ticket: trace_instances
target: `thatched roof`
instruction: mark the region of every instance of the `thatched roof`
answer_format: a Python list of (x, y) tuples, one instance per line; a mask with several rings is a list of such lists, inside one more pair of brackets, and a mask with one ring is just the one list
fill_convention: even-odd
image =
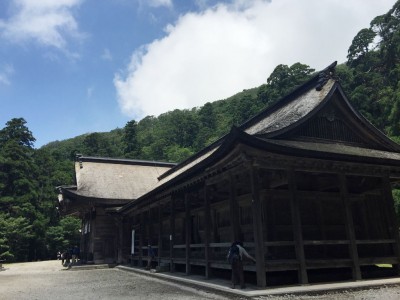
[(122, 159), (116, 159), (89, 157), (80, 156), (75, 164), (77, 184), (75, 194), (81, 196), (89, 198), (105, 199), (132, 200), (136, 199), (152, 189), (157, 184), (159, 176), (176, 164), (146, 161)]

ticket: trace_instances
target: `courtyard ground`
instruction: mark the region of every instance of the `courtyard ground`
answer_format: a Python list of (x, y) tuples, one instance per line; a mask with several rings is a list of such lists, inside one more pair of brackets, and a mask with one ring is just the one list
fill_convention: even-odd
[[(215, 280), (208, 281), (194, 280), (198, 285), (185, 281), (185, 276), (162, 274), (150, 274), (137, 269), (131, 269), (132, 272), (127, 272), (129, 268), (97, 268), (74, 267), (69, 270), (61, 266), (61, 261), (45, 261), (41, 262), (6, 264), (0, 271), (0, 300), (39, 299), (54, 299), (58, 300), (69, 299), (172, 299), (176, 300), (187, 299), (243, 299), (250, 298), (258, 300), (289, 300), (293, 299), (312, 300), (320, 299), (324, 300), (339, 299), (349, 300), (388, 299), (400, 299), (400, 286), (396, 284), (399, 280), (380, 281), (378, 285), (361, 285), (356, 283), (345, 285), (352, 288), (337, 291), (323, 290), (324, 285), (314, 286), (304, 286), (300, 288), (283, 288), (280, 295), (262, 295), (255, 289), (248, 288), (244, 291), (239, 290), (233, 291), (228, 288), (228, 283)], [(320, 287), (315, 294), (307, 295), (306, 289), (310, 291), (315, 287)], [(218, 285), (222, 288), (213, 290), (212, 285)], [(294, 290), (302, 294), (291, 295)]]
[(42, 300), (85, 299), (172, 299), (176, 300), (187, 299), (222, 299), (220, 300), (231, 299), (227, 296), (224, 296), (202, 291), (198, 289), (180, 285), (149, 277), (128, 272), (118, 269), (83, 269), (75, 270), (72, 268), (69, 270), (63, 267), (60, 261), (44, 261), (40, 262), (8, 264), (3, 265), (4, 269), (0, 273), (0, 300), (28, 300), (38, 299)]

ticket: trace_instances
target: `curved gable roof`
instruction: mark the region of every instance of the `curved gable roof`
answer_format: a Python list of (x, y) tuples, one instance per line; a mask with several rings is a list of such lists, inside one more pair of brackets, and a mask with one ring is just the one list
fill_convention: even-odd
[[(385, 135), (352, 107), (341, 86), (334, 76), (336, 63), (333, 63), (304, 84), (285, 97), (280, 100), (274, 105), (266, 109), (239, 127), (249, 135), (262, 136), (263, 138), (276, 139), (287, 138), (290, 133), (295, 131), (301, 126), (315, 116), (323, 109), (331, 105), (335, 105), (339, 107), (347, 119), (347, 123), (352, 126), (349, 130), (356, 131), (356, 135), (365, 141), (365, 147), (379, 150), (400, 152), (400, 146)], [(331, 142), (338, 142), (336, 139)]]
[(314, 88), (309, 89), (309, 90), (281, 106), (275, 107), (275, 110), (267, 114), (257, 122), (244, 129), (245, 132), (252, 135), (260, 135), (270, 133), (274, 133), (276, 134), (281, 132), (302, 120), (308, 115), (318, 108), (332, 91), (336, 83), (333, 79), (330, 79), (319, 91)]
[(117, 159), (90, 157), (78, 157), (79, 161), (75, 162), (75, 167), (77, 183), (75, 194), (89, 198), (104, 199), (135, 200), (155, 187), (158, 181), (157, 178), (163, 173), (170, 169), (174, 164), (158, 162), (123, 159)]

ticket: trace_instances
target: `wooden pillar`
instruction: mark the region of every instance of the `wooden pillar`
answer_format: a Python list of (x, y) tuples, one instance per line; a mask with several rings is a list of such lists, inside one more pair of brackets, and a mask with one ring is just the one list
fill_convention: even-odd
[(139, 246), (139, 257), (138, 266), (141, 267), (143, 266), (143, 250), (144, 240), (145, 224), (145, 220), (144, 213), (142, 212), (139, 217), (140, 217), (140, 225)]
[(289, 169), (287, 172), (288, 176), (288, 183), (290, 194), (290, 201), (292, 221), (293, 230), (296, 256), (299, 264), (299, 268), (298, 275), (300, 284), (308, 284), (308, 278), (306, 266), (303, 237), (302, 234), (302, 229), (300, 213), (300, 207), (298, 202), (296, 182), (295, 181), (295, 173), (293, 169)]
[(211, 216), (212, 232), (213, 242), (219, 242), (219, 236), (217, 224), (217, 211), (213, 209), (212, 211), (211, 209)]
[[(83, 262), (83, 256), (86, 251), (85, 248), (85, 214), (85, 210), (83, 213), (83, 217), (81, 221), (81, 225), (80, 240), (79, 246), (81, 253), (81, 258)], [(62, 250), (61, 250), (62, 252), (64, 251)], [(87, 261), (87, 258), (86, 259)]]
[(204, 207), (205, 237), (205, 241), (204, 245), (205, 249), (205, 276), (207, 279), (211, 278), (211, 274), (210, 259), (211, 259), (210, 242), (211, 238), (210, 233), (211, 228), (210, 224), (211, 220), (210, 207), (210, 201), (209, 188), (206, 184), (204, 187)]
[(185, 194), (185, 240), (186, 244), (185, 255), (186, 271), (186, 275), (190, 275), (191, 271), (190, 262), (190, 254), (191, 234), (191, 216), (190, 211), (191, 205), (190, 200), (190, 196), (189, 194)]
[(162, 265), (161, 264), (162, 250), (162, 220), (163, 216), (162, 209), (163, 208), (161, 203), (159, 203), (158, 210), (158, 250), (157, 255), (158, 253), (158, 266)]
[(171, 210), (170, 217), (170, 271), (173, 272), (174, 272), (174, 246), (175, 226), (175, 201), (173, 197), (171, 197), (170, 204), (170, 212)]
[[(313, 200), (315, 202), (317, 209), (317, 213), (318, 225), (320, 228), (321, 239), (324, 241), (327, 241), (326, 230), (327, 232), (324, 220), (324, 214), (323, 207), (321, 199), (320, 200), (318, 196), (315, 196)], [(326, 257), (327, 255), (328, 247), (329, 246), (325, 245), (323, 247), (323, 252)]]
[[(134, 266), (134, 262), (133, 257), (134, 259), (135, 254), (138, 255), (135, 252), (135, 248), (136, 246), (137, 247), (135, 239), (135, 237), (138, 233), (137, 226), (135, 228), (134, 217), (135, 216), (128, 216), (130, 215), (127, 216), (128, 220), (128, 224), (127, 228), (129, 236), (130, 236), (129, 241), (130, 241), (129, 248), (129, 255), (130, 265), (133, 266)], [(135, 247), (132, 250), (132, 246), (132, 245)], [(132, 231), (134, 231), (134, 234), (132, 234)], [(132, 251), (133, 250), (133, 254)]]
[(147, 227), (148, 241), (148, 245), (154, 246), (153, 244), (154, 240), (153, 235), (153, 224), (152, 220), (154, 220), (154, 219), (151, 207), (148, 212), (148, 220)]
[(124, 218), (122, 215), (117, 217), (118, 234), (117, 253), (117, 263), (123, 263), (123, 258), (124, 240)]
[(342, 173), (338, 174), (340, 191), (345, 214), (345, 225), (346, 229), (347, 237), (349, 241), (349, 250), (350, 256), (352, 260), (352, 271), (354, 280), (361, 280), (361, 272), (360, 267), (357, 247), (355, 233), (353, 218), (351, 207), (351, 203), (349, 198), (345, 174)]
[(250, 174), (252, 193), (252, 206), (253, 226), (253, 230), (255, 246), (256, 271), (257, 277), (257, 287), (266, 287), (266, 270), (265, 266), (264, 245), (263, 235), (262, 212), (262, 208), (260, 196), (260, 184), (259, 180), (258, 171), (255, 167), (251, 166), (250, 169)]
[[(391, 237), (396, 241), (393, 248), (395, 256), (400, 260), (400, 245), (399, 226), (395, 210), (395, 206), (393, 197), (392, 193), (392, 189), (389, 176), (384, 176), (382, 179), (382, 195), (385, 200), (385, 204), (387, 205), (387, 210), (388, 214), (388, 222), (390, 226), (390, 231)], [(400, 264), (395, 264), (394, 266), (397, 270), (398, 275), (400, 275)]]
[(364, 235), (364, 239), (368, 240), (371, 239), (371, 235), (369, 226), (370, 222), (370, 220), (368, 220), (367, 213), (366, 201), (366, 197), (364, 195), (361, 205), (359, 206), (361, 211), (363, 224), (364, 231), (365, 237)]
[(231, 230), (232, 242), (241, 240), (240, 239), (240, 226), (239, 222), (238, 205), (236, 201), (236, 198), (235, 179), (233, 174), (230, 174), (229, 182), (230, 188), (230, 193), (229, 202), (230, 208)]

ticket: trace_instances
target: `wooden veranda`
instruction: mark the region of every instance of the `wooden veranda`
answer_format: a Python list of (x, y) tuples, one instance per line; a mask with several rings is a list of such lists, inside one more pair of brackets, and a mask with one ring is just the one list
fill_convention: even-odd
[[(125, 217), (135, 232), (137, 249), (132, 259), (139, 267), (146, 257), (147, 245), (151, 245), (158, 250), (158, 264), (169, 264), (172, 271), (178, 266), (185, 269), (186, 274), (190, 274), (193, 266), (200, 266), (206, 278), (211, 277), (214, 270), (231, 268), (226, 259), (227, 250), (233, 241), (240, 240), (256, 259), (257, 264), (247, 263), (244, 270), (255, 272), (258, 286), (263, 287), (267, 285), (269, 273), (293, 270), (297, 275), (294, 281), (303, 284), (309, 283), (309, 273), (317, 269), (329, 270), (339, 268), (343, 270), (341, 278), (357, 280), (368, 277), (368, 266), (379, 264), (394, 264), (398, 272), (400, 242), (391, 189), (391, 181), (400, 179), (400, 168), (331, 161), (325, 161), (262, 152), (256, 149), (241, 145), (230, 155), (233, 162), (228, 166), (222, 164), (214, 166), (205, 173), (180, 186), (141, 203)], [(279, 276), (271, 274), (271, 284)]]

